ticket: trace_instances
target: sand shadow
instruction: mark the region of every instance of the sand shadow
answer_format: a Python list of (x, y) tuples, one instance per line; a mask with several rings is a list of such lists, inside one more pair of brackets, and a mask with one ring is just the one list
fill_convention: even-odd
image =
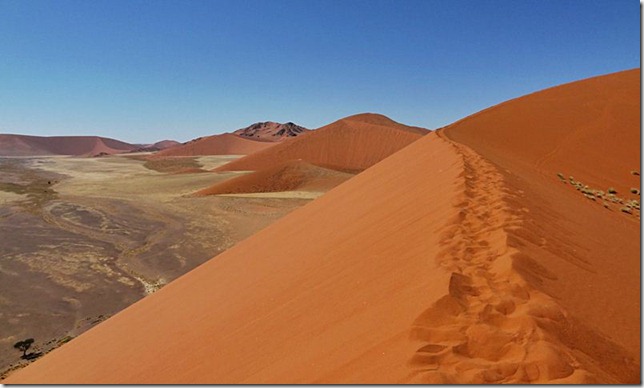
[(44, 354), (41, 352), (33, 352), (31, 353), (26, 354), (22, 356), (21, 355), (21, 359), (30, 360), (28, 361), (34, 360), (42, 356)]

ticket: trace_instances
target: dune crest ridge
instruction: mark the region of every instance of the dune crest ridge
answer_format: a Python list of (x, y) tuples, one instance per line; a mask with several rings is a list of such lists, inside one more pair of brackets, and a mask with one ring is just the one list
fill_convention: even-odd
[[(417, 318), (413, 326), (411, 338), (424, 343), (410, 360), (410, 365), (415, 369), (413, 382), (437, 384), (532, 383), (611, 383), (636, 382), (639, 377), (639, 366), (634, 358), (618, 345), (598, 336), (581, 325), (553, 298), (532, 286), (535, 276), (552, 279), (555, 275), (521, 250), (522, 244), (515, 243), (528, 231), (524, 215), (529, 209), (516, 207), (515, 190), (507, 184), (498, 169), (467, 146), (452, 142), (453, 147), (463, 160), (462, 190), (457, 200), (459, 215), (440, 230), (442, 250), (436, 259), (440, 267), (451, 272), (448, 292)], [(530, 267), (532, 279), (526, 280), (519, 269), (520, 265)]]

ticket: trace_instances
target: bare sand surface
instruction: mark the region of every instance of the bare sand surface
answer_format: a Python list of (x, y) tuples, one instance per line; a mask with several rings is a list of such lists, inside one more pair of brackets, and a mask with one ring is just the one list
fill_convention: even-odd
[(184, 144), (160, 151), (150, 157), (153, 158), (161, 158), (173, 156), (191, 156), (214, 155), (248, 155), (261, 150), (271, 147), (278, 143), (269, 141), (255, 140), (227, 133), (225, 134), (208, 136), (192, 140)]
[[(630, 192), (630, 188), (640, 189), (640, 177), (631, 173), (640, 169), (640, 70), (636, 69), (559, 86), (493, 107), (449, 126), (443, 130), (447, 137), (468, 145), (495, 164), (503, 174), (506, 184), (518, 194), (513, 207), (526, 209), (522, 228), (511, 234), (508, 245), (521, 250), (521, 256), (515, 260), (516, 270), (535, 288), (549, 295), (556, 301), (561, 314), (566, 315), (567, 323), (551, 322), (552, 333), (582, 358), (589, 357), (607, 376), (597, 373), (600, 382), (640, 383), (641, 280), (640, 261), (640, 220), (639, 205), (624, 213), (628, 201), (640, 201), (640, 196)], [(571, 184), (570, 176), (588, 185), (586, 196)], [(612, 186), (616, 190), (617, 203), (607, 195)], [(564, 182), (557, 177), (558, 172), (564, 174)]]
[(113, 139), (94, 136), (57, 136), (47, 137), (9, 134), (0, 134), (0, 156), (26, 156), (49, 155), (59, 155), (92, 156), (101, 153), (112, 154), (134, 150), (137, 146)]
[(376, 114), (359, 114), (342, 119), (313, 131), (304, 134), (274, 146), (266, 150), (259, 151), (220, 167), (216, 171), (257, 171), (273, 167), (289, 161), (302, 160), (320, 167), (346, 172), (355, 173), (363, 170), (369, 167), (420, 138), (427, 133), (425, 129), (407, 126), (396, 122), (384, 116)]
[[(239, 174), (196, 173), (192, 174), (165, 174), (146, 168), (143, 162), (122, 156), (100, 158), (76, 158), (60, 157), (0, 159), (0, 296), (0, 372), (25, 364), (19, 359), (20, 353), (11, 346), (19, 340), (31, 337), (36, 338), (35, 349), (47, 351), (65, 342), (144, 296), (154, 292), (167, 283), (269, 224), (295, 208), (309, 201), (311, 197), (284, 196), (273, 198), (197, 198), (186, 196), (196, 190)], [(208, 156), (197, 160), (207, 166), (215, 166), (230, 161), (231, 157)]]
[(293, 191), (263, 192), (255, 193), (245, 193), (223, 194), (217, 194), (218, 196), (227, 197), (254, 198), (290, 198), (311, 199), (315, 199), (326, 193), (322, 191), (299, 191), (295, 190)]
[(351, 178), (353, 174), (322, 168), (301, 160), (294, 160), (276, 164), (267, 168), (220, 182), (194, 193), (198, 196), (229, 194), (239, 194), (250, 193), (255, 194), (276, 192), (285, 193), (293, 191), (323, 193)]

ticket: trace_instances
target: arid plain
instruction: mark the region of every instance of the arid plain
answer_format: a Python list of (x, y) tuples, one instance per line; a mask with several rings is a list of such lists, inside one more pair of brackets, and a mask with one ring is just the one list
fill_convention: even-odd
[[(13, 343), (28, 336), (36, 339), (35, 346), (45, 352), (65, 342), (209, 259), (315, 197), (315, 192), (298, 199), (297, 193), (284, 193), (270, 197), (259, 194), (251, 198), (238, 196), (197, 197), (190, 195), (195, 191), (239, 175), (239, 173), (213, 174), (204, 172), (238, 157), (234, 156), (210, 156), (146, 163), (143, 154), (123, 156), (86, 158), (56, 156), (0, 159), (0, 291), (2, 308), (0, 314), (0, 372), (20, 363), (20, 353), (12, 348)], [(187, 165), (202, 172), (173, 173)]]

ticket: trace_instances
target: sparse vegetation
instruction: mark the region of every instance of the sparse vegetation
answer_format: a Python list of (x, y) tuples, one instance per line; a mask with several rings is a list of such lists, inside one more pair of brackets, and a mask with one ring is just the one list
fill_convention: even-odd
[(26, 351), (31, 347), (34, 342), (34, 338), (29, 338), (18, 342), (13, 345), (13, 347), (23, 352), (22, 358), (26, 358), (28, 357)]
[(640, 174), (638, 171), (634, 170), (632, 170), (631, 173), (632, 175), (639, 176)]
[(170, 157), (162, 159), (148, 159), (144, 156), (130, 156), (131, 159), (144, 161), (143, 167), (151, 170), (163, 173), (173, 173), (189, 171), (194, 171), (196, 172), (201, 171), (202, 165), (197, 161), (195, 157)]
[(71, 336), (68, 335), (60, 339), (57, 343), (58, 347), (59, 346), (68, 342), (72, 340), (75, 337)]
[[(573, 176), (569, 176), (568, 181), (576, 190), (581, 192), (587, 199), (594, 201), (601, 199), (603, 207), (610, 210), (610, 202), (624, 205), (620, 210), (625, 213), (630, 214), (635, 214), (639, 219), (639, 212), (640, 208), (639, 201), (634, 199), (628, 200), (617, 196), (617, 190), (612, 187), (608, 188), (607, 192), (598, 189), (594, 189), (587, 185), (581, 182), (576, 180)], [(632, 187), (629, 192), (636, 195), (640, 195), (640, 190)], [(560, 172), (556, 174), (558, 178), (565, 183), (564, 174)], [(639, 211), (636, 213), (632, 212), (635, 210)], [(638, 173), (633, 175), (640, 175)]]

